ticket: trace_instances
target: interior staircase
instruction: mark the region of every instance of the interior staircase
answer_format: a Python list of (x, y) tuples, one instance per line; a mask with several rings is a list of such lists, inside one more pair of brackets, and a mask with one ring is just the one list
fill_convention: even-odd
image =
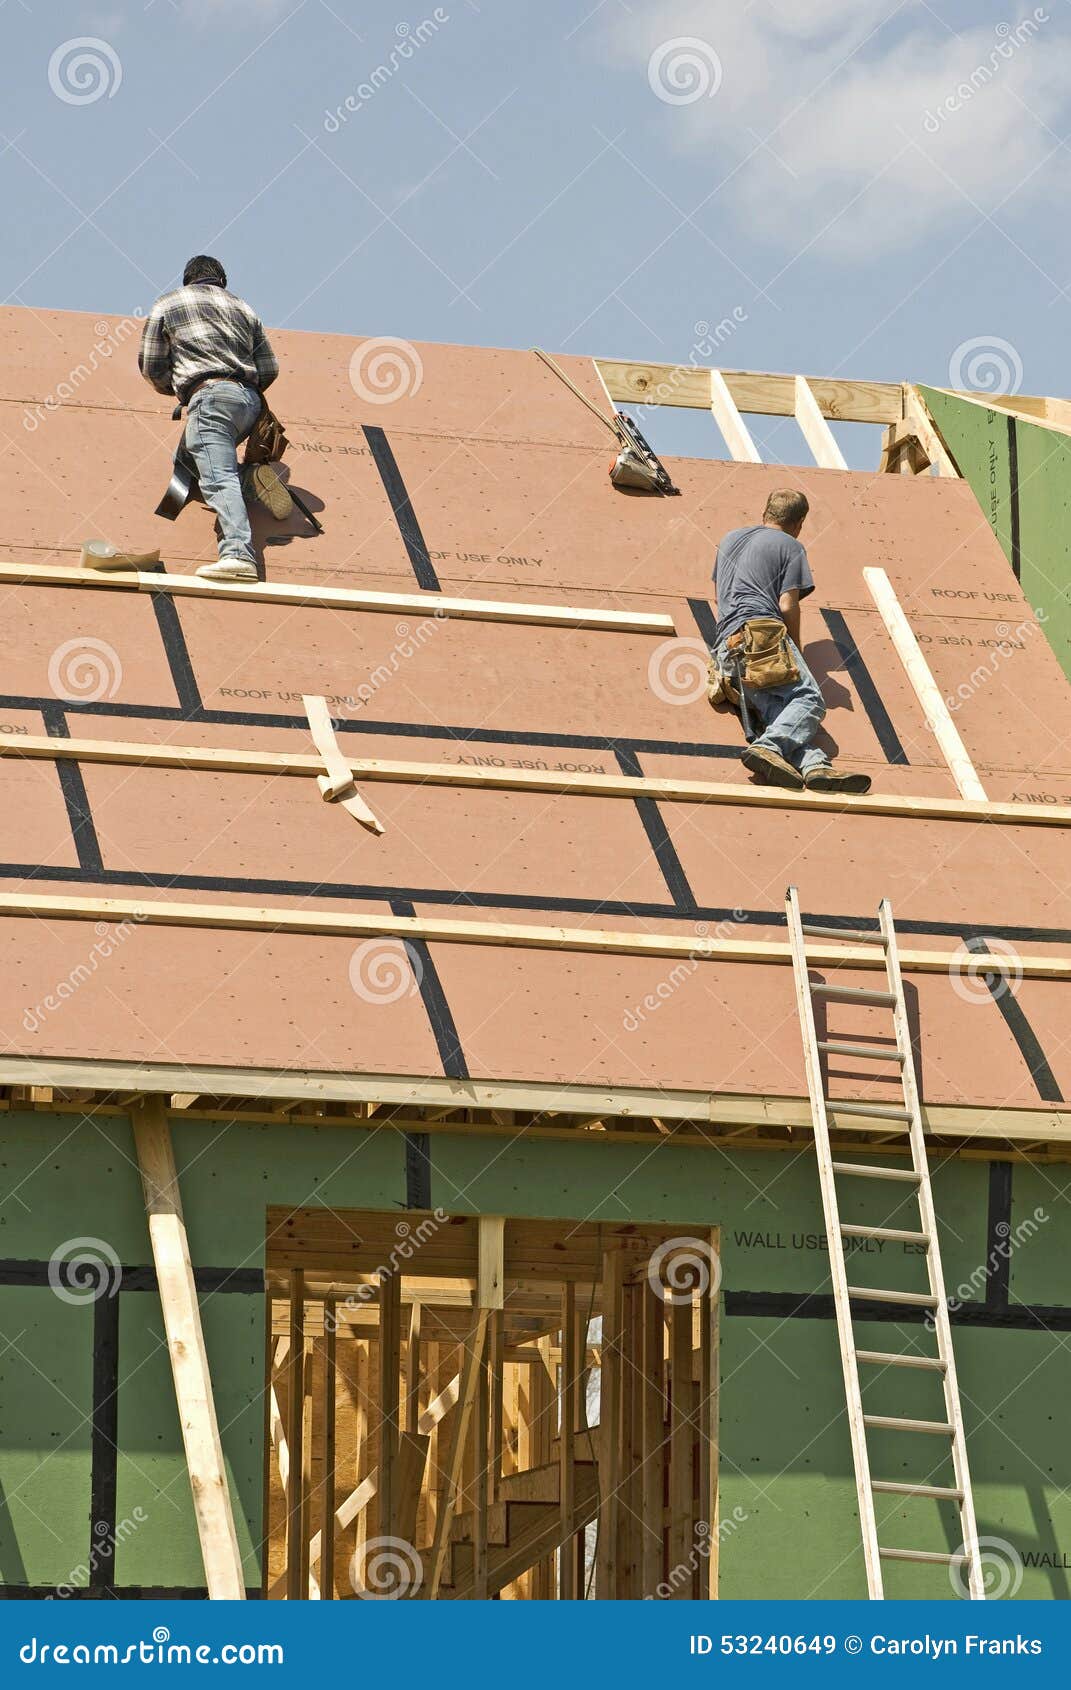
[[(563, 1524), (560, 1508), (560, 1468), (557, 1460), (499, 1479), (497, 1500), (487, 1509), (486, 1596), (494, 1596), (596, 1518), (599, 1502), (598, 1476), (595, 1461), (579, 1456), (575, 1464), (575, 1508), (571, 1521)], [(476, 1511), (458, 1511), (453, 1520), (448, 1551), (438, 1593), (440, 1600), (473, 1599), (476, 1585), (475, 1548)], [(427, 1593), (420, 1587), (411, 1593), (418, 1598)]]

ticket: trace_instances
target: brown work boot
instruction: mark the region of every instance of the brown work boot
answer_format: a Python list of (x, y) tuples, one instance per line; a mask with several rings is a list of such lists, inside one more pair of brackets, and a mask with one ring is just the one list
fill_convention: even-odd
[(294, 508), (290, 493), (274, 468), (271, 464), (257, 464), (246, 472), (246, 484), (247, 496), (253, 496), (278, 521), (286, 520)]
[(818, 766), (809, 771), (804, 778), (804, 784), (807, 790), (825, 793), (837, 793), (861, 795), (869, 792), (871, 785), (871, 778), (863, 773), (841, 770), (832, 765)]
[(746, 768), (757, 776), (761, 782), (794, 790), (803, 790), (804, 780), (797, 770), (776, 750), (756, 743), (747, 747), (741, 754), (741, 760)]

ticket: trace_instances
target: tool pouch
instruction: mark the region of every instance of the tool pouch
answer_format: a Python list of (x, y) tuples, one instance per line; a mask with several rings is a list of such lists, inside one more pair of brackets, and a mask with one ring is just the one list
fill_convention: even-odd
[(277, 462), (282, 459), (288, 444), (283, 426), (268, 407), (262, 398), (262, 409), (247, 439), (242, 461), (248, 465)]
[(610, 466), (610, 477), (613, 487), (648, 492), (659, 492), (658, 471), (648, 463), (634, 449), (625, 446)]
[(731, 636), (728, 645), (742, 662), (743, 683), (751, 690), (765, 690), (792, 684), (800, 679), (799, 670), (790, 650), (787, 631), (783, 623), (777, 618), (754, 618), (745, 623), (738, 635)]
[(709, 670), (707, 697), (712, 707), (727, 705), (738, 708), (740, 700), (739, 692), (730, 677), (719, 670), (715, 659), (711, 659)]

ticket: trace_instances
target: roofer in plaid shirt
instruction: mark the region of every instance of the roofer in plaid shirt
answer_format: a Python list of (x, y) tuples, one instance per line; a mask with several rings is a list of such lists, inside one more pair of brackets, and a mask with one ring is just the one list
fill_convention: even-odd
[[(140, 372), (159, 393), (175, 394), (187, 410), (185, 443), (196, 464), (201, 493), (218, 518), (218, 562), (200, 567), (196, 574), (213, 579), (254, 580), (258, 578), (237, 450), (254, 425), (262, 409), (262, 393), (278, 376), (278, 363), (259, 318), (245, 301), (227, 290), (226, 272), (216, 259), (200, 254), (186, 263), (182, 287), (158, 299), (144, 326), (139, 358)], [(284, 518), (293, 506), (290, 496), (270, 465), (257, 465), (247, 485), (276, 518)]]

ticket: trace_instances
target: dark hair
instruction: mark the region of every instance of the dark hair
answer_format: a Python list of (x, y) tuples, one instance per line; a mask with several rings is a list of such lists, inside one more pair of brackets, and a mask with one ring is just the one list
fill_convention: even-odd
[(763, 518), (764, 522), (772, 523), (782, 527), (795, 527), (802, 523), (809, 511), (809, 502), (802, 492), (790, 489), (772, 491), (767, 500)]
[(221, 263), (213, 257), (206, 255), (196, 255), (187, 262), (183, 274), (183, 285), (186, 286), (200, 282), (211, 283), (225, 288), (227, 284), (226, 273)]

